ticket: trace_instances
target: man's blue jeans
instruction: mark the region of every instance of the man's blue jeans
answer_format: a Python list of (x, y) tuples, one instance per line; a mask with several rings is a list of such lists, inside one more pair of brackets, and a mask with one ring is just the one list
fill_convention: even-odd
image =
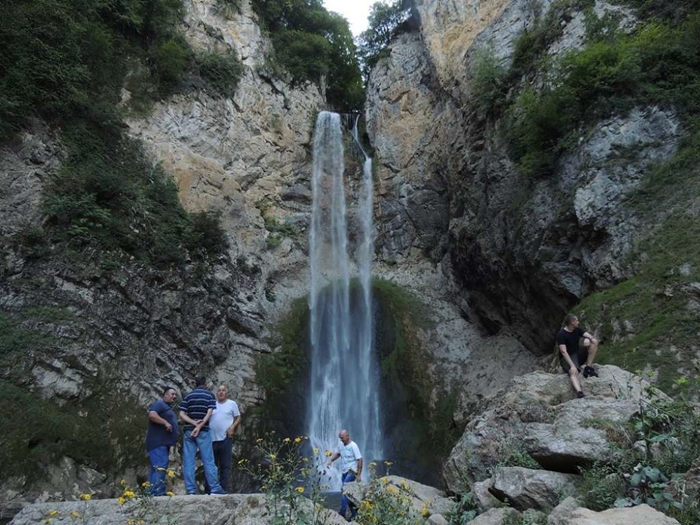
[[(341, 500), (341, 507), (339, 512), (341, 516), (346, 517), (346, 513), (349, 506), (350, 507), (351, 517), (354, 518), (357, 513), (357, 509), (354, 505), (350, 504), (349, 499), (343, 493)], [(356, 478), (354, 472), (348, 471), (342, 474), (342, 485), (344, 486), (345, 483), (353, 482)]]
[(195, 482), (195, 459), (196, 451), (199, 449), (206, 480), (213, 494), (219, 494), (224, 493), (218, 481), (218, 471), (214, 460), (211, 437), (209, 430), (201, 430), (195, 438), (191, 436), (193, 430), (186, 430), (184, 433), (183, 446), (183, 470), (185, 485), (187, 494), (197, 494), (197, 488)]
[(149, 481), (151, 485), (150, 490), (150, 494), (154, 496), (160, 496), (165, 495), (165, 480), (169, 459), (169, 446), (160, 446), (148, 451), (150, 463), (149, 474)]

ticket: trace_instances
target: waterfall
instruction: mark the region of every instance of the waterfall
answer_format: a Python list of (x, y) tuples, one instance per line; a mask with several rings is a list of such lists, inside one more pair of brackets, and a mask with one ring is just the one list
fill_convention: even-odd
[[(371, 289), (372, 223), (372, 161), (365, 155), (362, 186), (358, 206), (359, 227), (356, 260), (359, 276), (359, 295), (356, 287), (351, 287), (351, 277), (345, 194), (343, 145), (340, 115), (323, 111), (317, 118), (314, 140), (312, 184), (313, 204), (309, 239), (311, 280), (309, 305), (310, 311), (311, 374), (308, 431), (312, 446), (321, 450), (338, 450), (338, 432), (345, 428), (360, 448), (366, 465), (372, 460), (383, 458), (379, 406), (379, 376), (376, 356), (374, 350)], [(334, 467), (324, 482), (336, 489), (340, 489), (340, 470)], [(356, 123), (353, 136), (357, 139)], [(368, 477), (367, 467), (364, 480)]]

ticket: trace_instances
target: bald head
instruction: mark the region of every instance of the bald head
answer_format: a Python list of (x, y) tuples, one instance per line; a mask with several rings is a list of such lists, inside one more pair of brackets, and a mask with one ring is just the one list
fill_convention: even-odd
[(343, 429), (339, 433), (339, 439), (344, 443), (342, 444), (347, 445), (350, 441), (350, 439), (348, 431)]

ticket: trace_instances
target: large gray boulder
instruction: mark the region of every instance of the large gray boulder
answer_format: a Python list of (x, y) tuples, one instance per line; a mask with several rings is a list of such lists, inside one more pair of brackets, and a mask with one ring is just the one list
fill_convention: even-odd
[(568, 498), (548, 516), (548, 525), (679, 525), (678, 521), (667, 516), (647, 505), (642, 505), (635, 507), (609, 509), (601, 512), (597, 512), (577, 506), (575, 500)]
[[(143, 520), (144, 525), (155, 523), (167, 523), (221, 525), (265, 525), (270, 521), (265, 506), (265, 496), (261, 494), (233, 494), (225, 496), (180, 496), (137, 499), (122, 505), (117, 499), (32, 504), (25, 507), (12, 520), (11, 525), (44, 525), (48, 523), (56, 525), (83, 523), (94, 525), (123, 525), (131, 520)], [(336, 512), (322, 509), (322, 519), (330, 525), (345, 525), (346, 521)], [(302, 500), (310, 514), (313, 505), (307, 500)]]
[[(611, 427), (624, 425), (638, 412), (640, 404), (652, 398), (669, 399), (663, 393), (651, 390), (649, 384), (640, 378), (615, 366), (599, 366), (597, 378), (581, 379), (587, 398), (577, 399), (566, 375), (537, 372), (515, 378), (507, 386), (507, 392), (487, 405), (486, 410), (469, 422), (462, 437), (452, 451), (443, 470), (447, 488), (454, 493), (462, 493), (476, 482), (489, 478), (494, 468), (508, 462), (508, 454), (515, 452), (521, 455), (528, 454), (545, 469), (559, 472), (576, 473), (579, 466), (609, 460), (613, 449)], [(601, 428), (600, 422), (605, 422), (608, 428)]]
[[(446, 496), (445, 491), (429, 486), (399, 476), (391, 475), (380, 479), (380, 484), (393, 493), (399, 495), (410, 498), (413, 510), (419, 515), (429, 516), (434, 515), (446, 515), (454, 508), (454, 501)], [(351, 502), (359, 506), (362, 500), (367, 499), (370, 486), (355, 482), (345, 485), (343, 491)]]
[(548, 510), (554, 508), (559, 502), (562, 491), (571, 493), (575, 488), (580, 476), (542, 470), (535, 470), (517, 467), (502, 467), (495, 470), (489, 491), (502, 501), (507, 501), (510, 506), (519, 510), (535, 509), (540, 510)]

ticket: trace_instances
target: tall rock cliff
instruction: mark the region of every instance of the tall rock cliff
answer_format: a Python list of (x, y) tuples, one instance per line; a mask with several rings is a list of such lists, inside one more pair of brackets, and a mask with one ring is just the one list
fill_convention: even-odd
[[(500, 72), (511, 69), (519, 37), (533, 32), (549, 16), (557, 30), (541, 53), (550, 63), (585, 45), (587, 17), (614, 18), (623, 32), (636, 25), (631, 10), (599, 0), (584, 14), (583, 4), (569, 3), (560, 16), (556, 16), (564, 2), (504, 0), (465, 2), (416, 0), (421, 29), (400, 35), (392, 45), (390, 57), (381, 60), (370, 77), (367, 109), (368, 131), (380, 162), (379, 236), (386, 239), (378, 255), (383, 262), (404, 261), (421, 251), (444, 268), (455, 281), (479, 319), (491, 333), (512, 332), (534, 353), (551, 352), (553, 332), (566, 311), (593, 291), (604, 289), (632, 274), (625, 258), (656, 220), (642, 215), (626, 199), (638, 187), (648, 167), (671, 158), (678, 149), (682, 128), (674, 109), (640, 105), (620, 116), (605, 119), (580, 133), (577, 144), (559, 159), (550, 178), (525, 177), (514, 162), (504, 130), (509, 124), (504, 115), (489, 116), (480, 111), (474, 87), (480, 61), (486, 56)], [(539, 89), (549, 81), (535, 65), (512, 81), (510, 99), (526, 88)]]

